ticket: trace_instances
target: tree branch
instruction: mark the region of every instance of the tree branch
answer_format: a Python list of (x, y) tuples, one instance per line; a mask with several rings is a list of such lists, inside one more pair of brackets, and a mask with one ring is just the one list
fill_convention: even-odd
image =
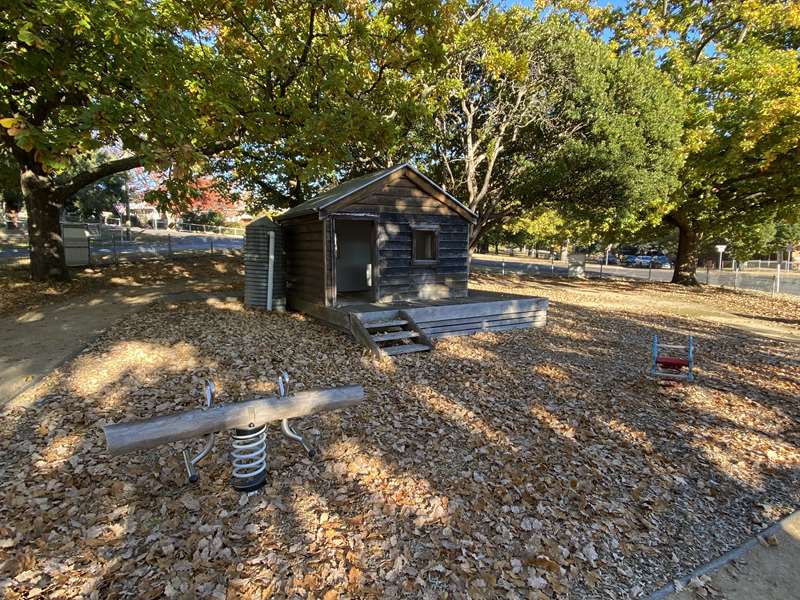
[(0, 126), (0, 138), (8, 150), (19, 164), (28, 168), (33, 168), (35, 164), (34, 156), (32, 152), (26, 152), (15, 143), (14, 137), (8, 134), (6, 129)]
[(262, 179), (254, 179), (253, 182), (260, 188), (262, 192), (273, 200), (277, 200), (279, 205), (290, 205), (294, 199), (292, 195), (284, 193), (278, 188), (272, 184)]
[(73, 195), (85, 187), (108, 176), (142, 166), (142, 158), (139, 154), (110, 161), (85, 170), (60, 185), (56, 189), (56, 193), (61, 200), (65, 200)]
[(307, 63), (310, 50), (314, 40), (315, 22), (315, 18), (318, 6), (312, 6), (310, 11), (308, 29), (304, 46), (299, 59), (289, 75), (280, 85), (280, 96), (283, 97), (293, 82)]
[[(82, 171), (63, 183), (55, 187), (55, 194), (62, 201), (67, 199), (85, 187), (108, 176), (143, 166), (143, 158), (140, 154), (109, 161)], [(237, 147), (238, 142), (231, 140), (212, 143), (198, 150), (203, 154), (209, 156)]]
[(695, 52), (692, 62), (692, 64), (696, 64), (699, 60), (703, 52), (710, 42), (711, 43), (718, 34), (727, 29), (734, 27), (739, 21), (736, 20), (730, 23), (724, 24), (714, 28), (702, 38), (698, 47)]

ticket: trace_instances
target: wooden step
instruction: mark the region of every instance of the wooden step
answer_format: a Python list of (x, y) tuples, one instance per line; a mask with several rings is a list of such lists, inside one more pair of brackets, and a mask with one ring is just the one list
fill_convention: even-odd
[(391, 356), (402, 354), (419, 352), (432, 350), (430, 346), (422, 344), (408, 344), (404, 345), (392, 346), (382, 348), (382, 351)]
[(418, 337), (419, 333), (415, 331), (402, 330), (400, 331), (383, 333), (379, 334), (373, 334), (372, 337), (373, 341), (378, 342), (408, 339)]
[(378, 329), (403, 326), (407, 324), (407, 320), (389, 320), (387, 321), (373, 322), (369, 322), (363, 323), (366, 329)]

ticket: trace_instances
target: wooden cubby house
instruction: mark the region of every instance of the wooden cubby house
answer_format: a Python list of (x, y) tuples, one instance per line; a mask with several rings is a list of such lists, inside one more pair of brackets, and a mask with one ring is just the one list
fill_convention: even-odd
[(469, 292), (468, 285), (470, 265), (469, 233), (477, 215), (409, 164), (403, 164), (344, 182), (277, 217), (285, 238), (287, 297), (288, 306), (320, 319), (346, 331), (379, 356), (430, 350), (436, 337), (545, 325), (547, 300), (543, 298)]

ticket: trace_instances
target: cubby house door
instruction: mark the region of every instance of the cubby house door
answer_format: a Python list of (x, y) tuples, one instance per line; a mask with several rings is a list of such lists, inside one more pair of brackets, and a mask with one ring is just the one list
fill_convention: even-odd
[(334, 220), (335, 252), (336, 305), (345, 302), (371, 302), (375, 300), (375, 292), (373, 266), (375, 254), (375, 238), (374, 231), (375, 223), (371, 220), (357, 220), (343, 219), (338, 217)]

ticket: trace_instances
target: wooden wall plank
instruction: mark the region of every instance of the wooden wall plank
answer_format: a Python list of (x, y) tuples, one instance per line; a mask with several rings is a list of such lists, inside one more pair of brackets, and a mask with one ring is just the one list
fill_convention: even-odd
[(322, 224), (315, 214), (287, 221), (284, 225), (287, 261), (287, 298), (290, 306), (295, 308), (304, 303), (324, 302), (324, 274), (323, 235)]
[(418, 323), (450, 319), (510, 314), (523, 312), (546, 311), (549, 302), (546, 298), (533, 297), (524, 298), (441, 306), (432, 306), (407, 309)]
[(509, 313), (496, 315), (448, 319), (429, 321), (419, 321), (420, 326), (431, 329), (436, 327), (454, 325), (468, 323), (491, 323), (504, 324), (506, 321), (510, 323), (534, 320), (546, 314), (546, 311), (539, 310), (520, 313)]
[[(317, 219), (329, 216), (355, 214), (376, 215), (376, 235), (377, 255), (374, 266), (373, 282), (379, 302), (426, 297), (463, 297), (466, 293), (469, 270), (468, 238), (470, 222), (452, 206), (452, 201), (431, 192), (430, 185), (423, 185), (399, 172), (382, 182), (361, 190), (331, 209), (313, 217)], [(323, 264), (321, 273), (314, 265), (316, 252), (322, 252), (322, 229), (306, 221), (295, 229), (300, 236), (308, 236), (308, 240), (300, 251), (295, 264), (306, 273), (302, 282), (304, 291), (309, 288), (308, 274), (313, 272), (322, 278), (331, 275)], [(439, 232), (439, 260), (434, 265), (412, 265), (412, 227), (416, 225), (437, 225)], [(332, 258), (332, 240), (327, 240), (331, 247), (327, 249)], [(318, 293), (318, 286), (314, 286), (311, 291)]]
[(498, 332), (517, 329), (527, 329), (535, 327), (542, 327), (546, 324), (543, 320), (542, 322), (537, 322), (522, 324), (505, 325), (483, 328), (478, 328), (457, 330), (446, 332), (433, 333), (429, 335), (430, 338), (439, 339), (447, 337), (471, 335), (483, 332)]

